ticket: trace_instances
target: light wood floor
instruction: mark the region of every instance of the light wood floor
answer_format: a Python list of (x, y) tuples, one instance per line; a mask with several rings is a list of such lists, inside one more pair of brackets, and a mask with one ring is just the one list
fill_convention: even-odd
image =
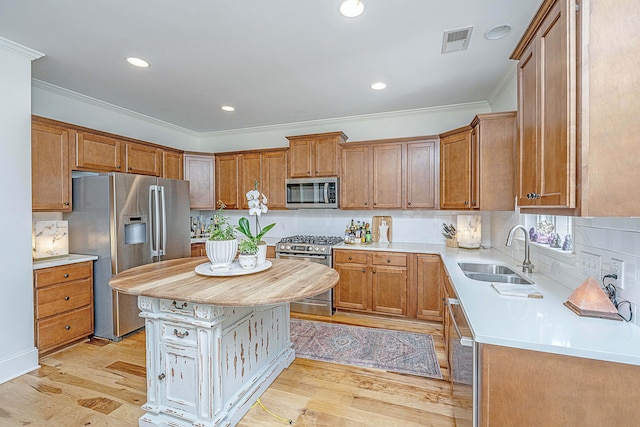
[[(94, 339), (42, 358), (40, 369), (0, 385), (0, 426), (41, 426), (70, 427), (137, 426), (137, 420), (144, 413), (139, 407), (146, 401), (144, 332), (139, 332), (118, 343)], [(445, 381), (301, 359), (295, 359), (294, 363), (282, 373), (263, 395), (261, 401), (268, 410), (279, 416), (293, 420), (294, 426), (367, 427), (371, 426), (400, 427), (434, 426), (439, 427), (454, 427), (450, 384)], [(332, 317), (332, 322), (428, 333), (432, 333), (443, 377), (448, 378), (441, 324), (436, 324), (339, 313)], [(254, 406), (240, 423), (239, 427), (269, 427), (289, 424), (272, 417), (259, 406)], [(314, 318), (295, 315), (300, 318)]]

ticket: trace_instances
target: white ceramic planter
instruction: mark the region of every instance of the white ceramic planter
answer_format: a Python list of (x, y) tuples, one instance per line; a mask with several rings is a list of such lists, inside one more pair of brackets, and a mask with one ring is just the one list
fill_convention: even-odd
[(258, 245), (257, 262), (258, 265), (264, 264), (266, 262), (267, 244), (263, 243)]
[(231, 264), (236, 257), (238, 244), (237, 238), (232, 240), (207, 240), (205, 246), (207, 255), (212, 265), (211, 268), (218, 269), (230, 268)]
[(242, 254), (238, 256), (238, 260), (240, 265), (243, 269), (252, 269), (256, 267), (257, 263), (257, 255), (242, 255)]

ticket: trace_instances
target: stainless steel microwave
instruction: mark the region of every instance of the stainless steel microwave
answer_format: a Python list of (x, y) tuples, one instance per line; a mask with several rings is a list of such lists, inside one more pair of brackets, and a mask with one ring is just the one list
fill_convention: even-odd
[(327, 177), (325, 178), (295, 178), (286, 180), (286, 207), (289, 209), (312, 209), (316, 208), (333, 209), (339, 208), (339, 181), (337, 177)]

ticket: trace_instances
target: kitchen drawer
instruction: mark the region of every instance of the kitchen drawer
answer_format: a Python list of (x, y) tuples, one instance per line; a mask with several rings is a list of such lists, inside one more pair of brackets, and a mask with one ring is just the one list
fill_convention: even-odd
[(334, 263), (346, 263), (367, 264), (367, 257), (368, 253), (363, 251), (341, 250), (334, 250)]
[(194, 316), (194, 304), (190, 302), (182, 301), (178, 300), (174, 300), (160, 299), (160, 311), (165, 312), (181, 314), (188, 316)]
[(60, 266), (34, 270), (34, 284), (36, 288), (39, 288), (50, 285), (69, 282), (92, 277), (92, 261), (88, 262), (64, 265)]
[(86, 337), (93, 333), (93, 314), (92, 307), (91, 306), (76, 310), (46, 319), (37, 321), (36, 329), (37, 343), (37, 347), (41, 353)]
[(385, 265), (403, 267), (407, 267), (407, 254), (402, 253), (382, 252), (373, 252), (373, 265)]
[(37, 289), (35, 294), (36, 318), (40, 319), (44, 318), (88, 305), (92, 304), (92, 281), (90, 277), (79, 281)]
[(165, 342), (177, 343), (182, 345), (197, 346), (197, 331), (195, 327), (190, 327), (169, 322), (160, 322), (160, 332), (161, 340)]

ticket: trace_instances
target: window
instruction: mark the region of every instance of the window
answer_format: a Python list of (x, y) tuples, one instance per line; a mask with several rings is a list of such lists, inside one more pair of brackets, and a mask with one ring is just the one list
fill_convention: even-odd
[(566, 252), (573, 252), (573, 237), (574, 233), (573, 226), (573, 218), (568, 216), (540, 215), (523, 215), (524, 219), (524, 223), (529, 232), (531, 242), (540, 245)]

